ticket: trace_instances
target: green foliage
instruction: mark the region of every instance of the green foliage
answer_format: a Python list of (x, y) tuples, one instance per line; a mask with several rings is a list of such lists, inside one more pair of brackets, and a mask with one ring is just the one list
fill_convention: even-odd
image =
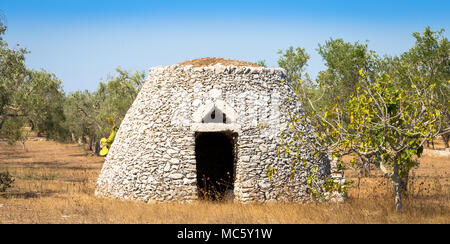
[[(83, 138), (88, 137), (92, 143), (117, 129), (124, 117), (129, 108), (135, 99), (143, 83), (145, 76), (145, 72), (136, 72), (132, 75), (127, 71), (122, 70), (119, 68), (116, 70), (118, 74), (117, 76), (108, 77), (107, 81), (100, 83), (99, 87), (95, 92), (83, 91), (78, 91), (70, 94), (66, 97), (64, 107), (64, 112), (66, 119), (66, 127), (74, 138)], [(105, 148), (101, 154), (105, 153)]]
[[(305, 113), (299, 114), (292, 114), (288, 131), (282, 134), (281, 141), (279, 148), (279, 154), (283, 153), (287, 156), (294, 157), (291, 166), (291, 171), (290, 180), (294, 180), (294, 176), (298, 171), (306, 177), (307, 192), (309, 193), (311, 199), (327, 201), (329, 196), (335, 194), (346, 195), (348, 187), (354, 181), (340, 181), (332, 177), (332, 175), (327, 175), (320, 171), (319, 166), (327, 162), (327, 152), (332, 152), (330, 147), (325, 147), (329, 145), (324, 143), (328, 138), (320, 137), (319, 132), (312, 136), (305, 134), (305, 126), (311, 125), (310, 116)], [(343, 172), (344, 168), (341, 159), (338, 158), (337, 169), (338, 172)], [(309, 152), (309, 155), (304, 156), (304, 152)], [(329, 155), (335, 158), (334, 153)]]
[(305, 66), (310, 57), (306, 52), (304, 48), (298, 47), (294, 49), (292, 46), (283, 52), (283, 50), (279, 50), (278, 52), (281, 56), (279, 57), (278, 62), (279, 67), (284, 68), (286, 72), (287, 77), (291, 83), (296, 83), (302, 79)]
[(435, 87), (431, 86), (419, 88), (413, 77), (408, 80), (410, 89), (402, 89), (395, 84), (389, 75), (384, 75), (378, 78), (375, 82), (371, 82), (363, 72), (361, 72), (362, 79), (358, 85), (356, 94), (352, 96), (347, 106), (351, 119), (347, 130), (339, 132), (341, 135), (345, 133), (342, 145), (354, 151), (359, 155), (363, 155), (374, 160), (378, 160), (387, 175), (391, 177), (396, 188), (396, 204), (397, 210), (401, 211), (401, 178), (407, 176), (411, 168), (418, 164), (412, 156), (420, 156), (423, 150), (423, 143), (427, 140), (435, 137), (440, 130), (443, 118), (437, 108), (437, 100), (428, 99), (427, 94), (433, 93)]
[[(416, 158), (421, 156), (424, 142), (433, 138), (440, 132), (449, 131), (447, 120), (448, 111), (449, 59), (448, 40), (441, 37), (441, 32), (432, 32), (428, 27), (422, 35), (415, 33), (416, 45), (399, 58), (391, 58), (379, 59), (375, 53), (367, 49), (367, 44), (347, 43), (340, 39), (327, 41), (323, 46), (319, 45), (319, 52), (326, 62), (327, 69), (319, 74), (316, 85), (303, 85), (296, 91), (306, 108), (301, 114), (292, 114), (290, 126), (290, 136), (282, 136), (281, 150), (296, 157), (295, 167), (303, 167), (301, 171), (307, 173), (307, 183), (312, 197), (320, 197), (326, 191), (345, 191), (347, 186), (328, 178), (321, 182), (315, 162), (325, 155), (337, 162), (337, 169), (342, 163), (342, 156), (355, 153), (359, 159), (378, 165), (394, 182), (396, 209), (401, 211), (401, 179), (407, 176), (412, 167), (418, 164)], [(307, 163), (300, 155), (305, 148), (312, 152), (314, 163)], [(315, 132), (313, 137), (309, 137), (304, 134), (304, 124), (309, 124)], [(350, 163), (355, 167), (355, 159)]]
[(0, 23), (0, 131), (4, 123), (7, 118), (23, 116), (20, 110), (14, 106), (16, 102), (24, 98), (19, 96), (16, 92), (24, 83), (25, 79), (28, 75), (28, 72), (24, 64), (25, 55), (27, 51), (24, 49), (12, 49), (8, 48), (8, 44), (1, 38), (7, 28)]
[(9, 172), (0, 172), (0, 192), (4, 192), (9, 188), (11, 187), (14, 182), (14, 180), (12, 176), (11, 176)]
[(255, 64), (265, 67), (267, 67), (266, 60), (259, 60), (255, 62)]
[[(64, 98), (64, 93), (61, 87), (61, 83), (54, 74), (50, 74), (43, 70), (41, 71), (27, 70), (24, 64), (26, 51), (25, 49), (9, 49), (7, 43), (0, 39), (0, 134), (7, 137), (10, 142), (20, 139), (24, 126), (29, 125), (34, 131), (47, 133), (48, 137), (55, 138), (63, 137), (66, 133), (61, 125), (64, 120), (62, 107)], [(3, 34), (6, 28), (1, 28), (0, 35)], [(7, 125), (7, 129), (3, 128)]]
[[(293, 114), (289, 125), (292, 136), (282, 136), (282, 150), (291, 155), (296, 155), (297, 164), (306, 161), (297, 153), (307, 148), (311, 151), (316, 163), (326, 152), (332, 160), (337, 160), (337, 166), (342, 165), (342, 156), (352, 153), (381, 164), (381, 168), (391, 177), (396, 185), (401, 185), (400, 179), (408, 174), (411, 168), (417, 164), (413, 156), (420, 156), (423, 150), (423, 144), (426, 140), (435, 136), (440, 129), (442, 117), (436, 106), (436, 100), (426, 99), (426, 95), (433, 91), (434, 87), (424, 87), (419, 91), (414, 83), (410, 84), (411, 89), (400, 89), (389, 75), (382, 75), (373, 80), (362, 70), (360, 70), (360, 80), (357, 84), (355, 93), (351, 95), (346, 103), (342, 105), (337, 102), (323, 113), (301, 114)], [(347, 185), (332, 184), (331, 178), (320, 182), (315, 164), (304, 164), (303, 171), (307, 172), (308, 179), (307, 184), (310, 190), (311, 196), (318, 197), (321, 193), (318, 189), (329, 190), (345, 190)], [(303, 133), (305, 124), (311, 124), (315, 133), (314, 138), (308, 137)], [(343, 121), (345, 117), (349, 118), (348, 122)]]
[(19, 91), (19, 94), (27, 95), (27, 99), (24, 99), (20, 105), (30, 124), (34, 131), (46, 134), (48, 138), (64, 140), (67, 139), (67, 130), (62, 126), (65, 120), (63, 108), (65, 96), (64, 92), (61, 86), (61, 82), (54, 74), (46, 72), (45, 70), (38, 71), (32, 70), (30, 72), (29, 79), (23, 90)]
[[(134, 101), (140, 89), (145, 78), (145, 72), (137, 72), (133, 75), (130, 75), (128, 71), (121, 70), (120, 68), (115, 69), (119, 75), (114, 77), (110, 77), (106, 82), (101, 82), (97, 90), (94, 95), (98, 103), (98, 108), (95, 117), (97, 121), (102, 121), (105, 127), (105, 120), (106, 122), (109, 118), (115, 126), (120, 124), (129, 108)], [(106, 126), (101, 132), (102, 136), (109, 133), (110, 126)]]
[(276, 174), (277, 171), (275, 167), (268, 165), (266, 168), (266, 176), (267, 176), (270, 181), (272, 177), (272, 176)]
[(294, 49), (291, 45), (286, 51), (279, 50), (277, 54), (281, 54), (278, 60), (279, 67), (284, 68), (286, 72), (287, 77), (290, 82), (290, 84), (298, 96), (304, 106), (304, 110), (305, 109), (309, 111), (311, 110), (309, 105), (305, 98), (310, 98), (316, 101), (315, 98), (319, 98), (318, 90), (316, 88), (316, 84), (312, 81), (307, 73), (305, 73), (305, 67), (310, 57), (304, 48), (298, 47)]
[(21, 117), (13, 117), (6, 120), (5, 119), (1, 132), (0, 130), (0, 135), (1, 137), (6, 139), (8, 143), (8, 144), (13, 145), (15, 142), (26, 139), (26, 132), (24, 126), (25, 128), (26, 121)]
[[(375, 83), (370, 83), (362, 73), (362, 82), (358, 84), (357, 93), (350, 100), (347, 106), (350, 112), (351, 120), (349, 124), (345, 143), (343, 145), (360, 153), (377, 152), (381, 157), (382, 162), (386, 165), (391, 166), (395, 164), (399, 166), (399, 172), (400, 177), (408, 172), (413, 165), (412, 156), (417, 155), (419, 157), (423, 149), (422, 145), (425, 139), (437, 132), (440, 120), (440, 111), (435, 109), (435, 101), (428, 100), (424, 97), (424, 93), (418, 93), (411, 89), (409, 90), (399, 89), (388, 75), (384, 75), (377, 79)], [(425, 88), (430, 92), (431, 88)]]
[(64, 105), (64, 114), (66, 118), (65, 125), (73, 136), (75, 138), (83, 138), (88, 135), (92, 136), (97, 134), (101, 127), (98, 123), (95, 117), (96, 109), (98, 108), (98, 104), (94, 95), (90, 91), (84, 90), (86, 91), (77, 91), (68, 95), (65, 100)]
[[(436, 101), (434, 105), (440, 112), (444, 119), (442, 127), (441, 135), (450, 134), (450, 131), (444, 129), (450, 127), (450, 100), (447, 98), (450, 97), (450, 44), (447, 38), (443, 36), (444, 30), (432, 31), (430, 27), (426, 27), (423, 33), (416, 32), (412, 34), (416, 40), (414, 46), (404, 53), (399, 57), (389, 58), (385, 61), (390, 64), (389, 71), (393, 76), (393, 80), (397, 85), (403, 89), (411, 89), (410, 79), (414, 80), (415, 89), (421, 90), (425, 87), (434, 87), (424, 97), (424, 99)], [(448, 137), (444, 136), (444, 140), (447, 140), (446, 144), (448, 144)]]
[(7, 44), (1, 37), (7, 29), (0, 22), (0, 136), (7, 138), (10, 143), (26, 138), (25, 127), (29, 127), (34, 131), (45, 135), (50, 138), (65, 141), (70, 139), (75, 140), (79, 138), (83, 141), (89, 139), (90, 148), (94, 147), (100, 137), (108, 135), (111, 129), (116, 130), (115, 126), (110, 125), (105, 121), (111, 120), (113, 125), (120, 125), (121, 122), (142, 86), (145, 76), (145, 72), (136, 72), (132, 74), (128, 71), (116, 68), (117, 75), (108, 77), (105, 81), (100, 83), (99, 87), (95, 92), (85, 91), (77, 91), (66, 96), (61, 86), (61, 82), (55, 75), (42, 70), (28, 70), (24, 65), (26, 49), (10, 49)]
[(342, 183), (336, 180), (332, 176), (324, 177), (322, 180), (320, 177), (319, 170), (317, 166), (310, 166), (306, 172), (306, 183), (310, 198), (316, 200), (327, 201), (328, 199), (327, 197), (333, 194), (347, 194), (349, 186), (354, 183), (351, 179)]
[(342, 39), (330, 39), (323, 45), (319, 45), (318, 52), (322, 57), (325, 62), (327, 69), (319, 73), (316, 83), (318, 86), (316, 90), (318, 91), (320, 98), (315, 104), (317, 111), (324, 109), (333, 105), (337, 102), (342, 105), (347, 101), (349, 96), (354, 92), (359, 79), (358, 71), (362, 69), (366, 74), (373, 75), (377, 73), (379, 64), (378, 58), (375, 52), (368, 49), (368, 42), (362, 44), (358, 42), (352, 43), (346, 42)]

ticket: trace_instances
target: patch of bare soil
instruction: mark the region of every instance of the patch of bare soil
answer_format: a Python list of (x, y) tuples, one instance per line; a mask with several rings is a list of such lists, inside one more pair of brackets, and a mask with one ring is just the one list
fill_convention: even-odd
[(228, 59), (211, 57), (204, 57), (206, 58), (202, 58), (190, 60), (179, 63), (181, 65), (193, 65), (194, 67), (211, 66), (215, 65), (219, 63), (223, 64), (224, 65), (243, 66), (258, 67), (263, 67), (254, 63), (244, 61)]

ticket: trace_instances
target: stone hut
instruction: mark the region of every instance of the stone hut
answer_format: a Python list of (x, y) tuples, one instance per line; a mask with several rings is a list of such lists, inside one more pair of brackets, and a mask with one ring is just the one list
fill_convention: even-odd
[[(307, 201), (309, 197), (305, 169), (299, 164), (294, 179), (290, 180), (292, 158), (277, 153), (281, 133), (288, 132), (289, 113), (302, 112), (302, 106), (288, 82), (283, 69), (261, 67), (252, 63), (233, 60), (210, 58), (203, 58), (169, 66), (151, 68), (146, 82), (122, 122), (108, 154), (96, 184), (95, 194), (99, 196), (155, 202), (176, 201), (187, 202), (199, 199), (232, 199), (239, 202)], [(321, 175), (330, 175), (330, 165), (327, 159), (319, 164)], [(269, 165), (278, 171), (270, 179), (267, 175)], [(311, 160), (311, 154), (305, 150), (302, 154), (306, 160)], [(305, 134), (311, 135), (307, 125), (304, 126)]]

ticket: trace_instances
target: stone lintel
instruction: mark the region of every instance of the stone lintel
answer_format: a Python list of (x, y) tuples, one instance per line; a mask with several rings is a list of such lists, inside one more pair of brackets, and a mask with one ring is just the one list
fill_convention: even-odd
[(228, 131), (236, 133), (240, 133), (241, 129), (240, 125), (234, 123), (230, 124), (216, 123), (194, 123), (192, 124), (191, 125), (191, 131), (196, 132), (221, 132)]

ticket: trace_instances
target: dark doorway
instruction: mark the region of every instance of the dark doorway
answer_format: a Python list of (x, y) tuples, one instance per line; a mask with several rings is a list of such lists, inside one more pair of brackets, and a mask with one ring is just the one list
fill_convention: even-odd
[(234, 176), (235, 152), (235, 144), (236, 136), (230, 133), (220, 132), (198, 132), (196, 135), (195, 151), (196, 155), (196, 160), (197, 180), (198, 192), (200, 199), (213, 200), (223, 200), (232, 198)]

